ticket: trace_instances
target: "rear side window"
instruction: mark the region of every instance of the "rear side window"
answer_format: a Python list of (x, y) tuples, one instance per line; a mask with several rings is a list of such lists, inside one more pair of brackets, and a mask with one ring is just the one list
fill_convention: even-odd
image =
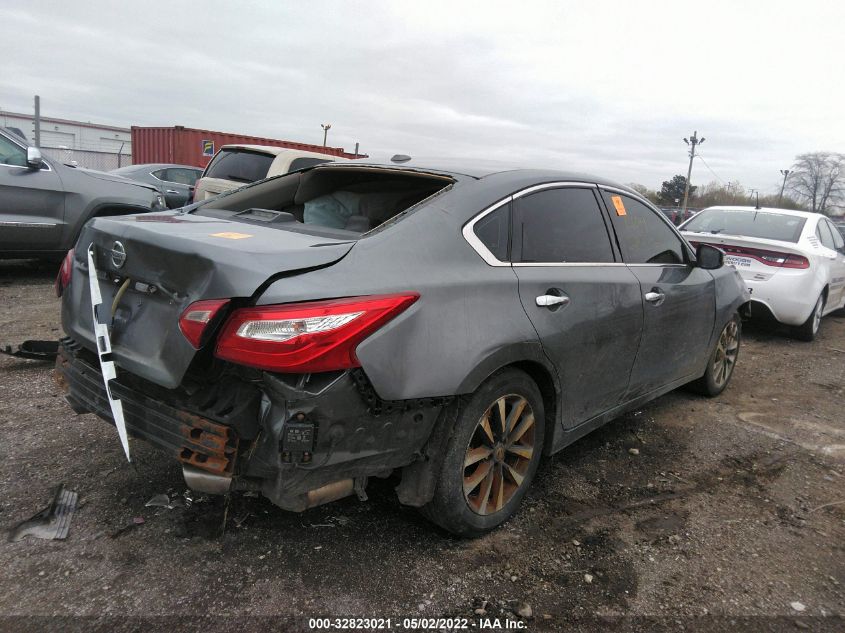
[(290, 172), (314, 166), (318, 164), (326, 163), (331, 161), (331, 159), (314, 158), (306, 157), (301, 157), (293, 160), (290, 165), (289, 170)]
[(821, 220), (817, 223), (816, 233), (824, 246), (830, 249), (835, 249), (835, 246), (833, 236), (827, 225), (827, 221)]
[(657, 213), (642, 203), (629, 196), (603, 191), (602, 193), (608, 208), (624, 259), (626, 263), (672, 264), (685, 264), (684, 251), (681, 240)]
[(515, 234), (519, 248), (519, 261), (537, 263), (597, 263), (614, 262), (614, 257), (608, 233), (598, 203), (592, 190), (587, 188), (564, 188), (540, 191), (520, 198), (515, 202)]
[(505, 204), (478, 221), (473, 228), (475, 234), (496, 259), (503, 262), (508, 260), (508, 248), (510, 228), (510, 204)]
[(216, 178), (246, 183), (254, 182), (266, 178), (270, 167), (275, 157), (269, 154), (245, 150), (234, 149), (232, 150), (221, 150), (209, 165), (205, 173), (206, 177)]
[(827, 221), (827, 225), (831, 232), (834, 242), (834, 249), (839, 250), (845, 247), (845, 241), (842, 236), (837, 227), (831, 223)]

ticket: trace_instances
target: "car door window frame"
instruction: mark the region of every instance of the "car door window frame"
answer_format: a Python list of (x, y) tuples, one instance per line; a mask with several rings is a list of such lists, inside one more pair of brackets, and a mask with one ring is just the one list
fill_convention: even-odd
[[(662, 221), (679, 240), (685, 259), (684, 263), (654, 263), (624, 262), (626, 266), (635, 267), (677, 267), (684, 268), (695, 265), (697, 260), (693, 249), (679, 231), (657, 207), (638, 194), (617, 187), (602, 185), (598, 185), (599, 193), (605, 191), (626, 196), (635, 200), (645, 206)], [(613, 236), (612, 240), (621, 253), (621, 246), (618, 235), (611, 219), (610, 224), (613, 230)], [(598, 195), (603, 207), (609, 219), (612, 214), (603, 195)], [(624, 256), (620, 261), (624, 261)]]
[[(18, 165), (4, 164), (6, 163), (0, 164), (3, 168), (14, 168), (35, 171), (54, 171), (46, 159), (42, 155), (42, 163), (39, 170), (34, 170), (30, 167), (26, 165), (22, 166)], [(28, 147), (22, 144), (16, 140), (5, 134), (0, 134), (4, 139), (17, 146), (22, 149), (24, 155), (26, 155)]]
[[(476, 215), (465, 224), (462, 230), (463, 237), (487, 264), (494, 267), (548, 267), (625, 266), (615, 236), (611, 231), (610, 220), (606, 213), (606, 209), (599, 193), (599, 184), (580, 181), (556, 181), (526, 187), (500, 200), (489, 206)], [(496, 258), (478, 237), (474, 231), (475, 224), (504, 205), (511, 204), (510, 215), (510, 236), (514, 235), (513, 227), (514, 209), (513, 203), (520, 198), (542, 190), (563, 188), (587, 188), (593, 191), (598, 204), (597, 208), (604, 223), (608, 238), (615, 261), (611, 262), (513, 262), (512, 243), (508, 250), (508, 261), (502, 261)]]

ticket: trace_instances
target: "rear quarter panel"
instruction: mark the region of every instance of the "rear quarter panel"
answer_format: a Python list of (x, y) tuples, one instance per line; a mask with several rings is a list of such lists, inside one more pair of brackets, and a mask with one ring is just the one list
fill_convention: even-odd
[(519, 360), (545, 360), (537, 336), (520, 303), (516, 276), (510, 267), (491, 267), (466, 243), (461, 234), (464, 213), (451, 211), (447, 206), (430, 203), (387, 229), (361, 239), (344, 259), (329, 268), (277, 281), (259, 298), (260, 305), (336, 297), (411, 291), (420, 292), (420, 299), (406, 311), (360, 344), (357, 350), (358, 357), (380, 398), (394, 400), (451, 395), (470, 392), (490, 373), (503, 365)]

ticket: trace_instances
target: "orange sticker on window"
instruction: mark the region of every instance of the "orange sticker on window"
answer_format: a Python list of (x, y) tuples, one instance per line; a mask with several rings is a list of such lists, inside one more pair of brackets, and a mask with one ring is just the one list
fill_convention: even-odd
[(613, 203), (618, 216), (626, 216), (626, 210), (623, 202), (621, 196), (616, 195), (611, 197)]
[(219, 232), (221, 233), (210, 234), (211, 237), (218, 237), (227, 239), (231, 239), (235, 240), (248, 238), (253, 237), (253, 235), (240, 233), (236, 232)]

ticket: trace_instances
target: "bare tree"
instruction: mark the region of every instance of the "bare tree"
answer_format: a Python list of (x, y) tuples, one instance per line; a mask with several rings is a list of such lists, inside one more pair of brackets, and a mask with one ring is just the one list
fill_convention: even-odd
[(835, 210), (845, 204), (845, 155), (836, 153), (824, 152), (815, 152), (798, 155), (787, 180), (787, 186), (799, 200), (805, 201), (812, 211), (830, 215)]

